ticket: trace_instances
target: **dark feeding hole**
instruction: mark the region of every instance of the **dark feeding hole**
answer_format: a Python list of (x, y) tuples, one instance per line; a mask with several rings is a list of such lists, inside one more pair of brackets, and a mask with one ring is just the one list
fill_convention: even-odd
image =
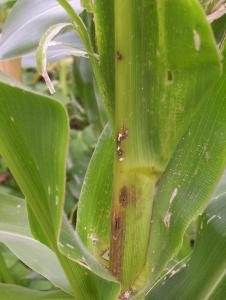
[(171, 70), (168, 70), (167, 73), (167, 78), (168, 82), (172, 82), (173, 80), (173, 74)]
[(192, 238), (190, 241), (190, 247), (193, 248), (194, 248), (195, 242), (194, 238), (193, 240)]
[(116, 57), (118, 61), (122, 60), (123, 59), (123, 55), (119, 52), (121, 51), (117, 51), (116, 53)]

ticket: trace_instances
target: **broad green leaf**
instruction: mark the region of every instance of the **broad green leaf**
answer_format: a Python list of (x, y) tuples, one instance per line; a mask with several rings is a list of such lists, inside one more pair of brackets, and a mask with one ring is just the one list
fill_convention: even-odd
[[(21, 0), (16, 2), (4, 26), (2, 35), (0, 39), (0, 58), (11, 58), (16, 56), (20, 56), (25, 54), (36, 48), (41, 37), (48, 28), (52, 25), (63, 22), (68, 22), (69, 18), (62, 7), (58, 3), (56, 0), (50, 0), (46, 1), (38, 0)], [(75, 10), (79, 13), (82, 11), (82, 8), (79, 0), (71, 0), (69, 1)]]
[(195, 299), (206, 299), (217, 300), (224, 299), (225, 293), (225, 279), (226, 259), (224, 250), (226, 246), (225, 229), (226, 231), (226, 198), (225, 194), (221, 194), (220, 196), (215, 198), (211, 204), (209, 205), (200, 219), (200, 228), (197, 237), (196, 245), (192, 254), (187, 263), (182, 267), (172, 269), (168, 274), (168, 278), (163, 279), (156, 288), (153, 289), (147, 297), (148, 300), (161, 299), (173, 300), (179, 298), (180, 300)]
[(113, 164), (113, 139), (110, 127), (106, 126), (99, 140), (87, 170), (79, 201), (77, 219), (77, 230), (80, 237), (91, 252), (100, 259), (102, 255), (109, 260), (106, 256), (109, 254), (110, 240), (111, 210), (112, 188)]
[(216, 287), (213, 291), (213, 292), (210, 296), (210, 300), (219, 300), (224, 299), (226, 292), (226, 276), (224, 276), (224, 277)]
[(53, 246), (58, 235), (59, 226), (61, 221), (64, 197), (64, 186), (65, 174), (66, 154), (68, 138), (68, 123), (66, 113), (63, 107), (60, 103), (50, 98), (21, 89), (13, 86), (9, 86), (4, 83), (0, 83), (0, 151), (5, 160), (7, 165), (11, 170), (27, 200), (32, 227), (32, 231), (39, 240)]
[(150, 251), (152, 275), (152, 283), (160, 275), (168, 260), (174, 256), (180, 247), (184, 232), (191, 221), (202, 211), (211, 195), (225, 167), (226, 161), (226, 140), (225, 142), (226, 128), (226, 69), (224, 64), (224, 70), (222, 75), (217, 79), (214, 88), (207, 91), (203, 98), (203, 102), (199, 110), (186, 133), (179, 143), (175, 152), (159, 184), (155, 198), (152, 218), (151, 237)]
[(217, 188), (212, 197), (213, 198), (217, 197), (222, 194), (226, 191), (226, 171), (225, 169), (223, 176), (221, 178), (219, 183), (218, 184)]
[[(119, 2), (116, 12), (119, 24), (115, 26), (118, 32), (125, 23), (132, 24), (129, 29), (124, 25), (124, 30), (117, 39), (115, 48), (118, 53), (117, 71), (116, 75), (117, 105), (117, 131), (121, 129), (123, 125), (129, 129), (129, 138), (126, 143), (129, 149), (133, 147), (133, 151), (128, 151), (132, 154), (131, 160), (138, 161), (137, 153), (141, 153), (143, 159), (156, 169), (163, 170), (177, 144), (190, 122), (207, 87), (211, 85), (220, 72), (220, 60), (212, 33), (205, 16), (199, 4), (195, 1), (186, 0), (181, 2), (177, 0), (169, 1), (159, 1), (155, 3), (151, 1), (143, 0), (138, 9), (133, 8), (137, 5), (128, 0), (128, 6), (131, 12), (124, 15), (125, 4)], [(133, 111), (135, 107), (132, 117), (128, 114), (128, 110)], [(136, 71), (137, 76), (130, 77), (126, 74), (135, 74)], [(137, 102), (137, 97), (145, 100)], [(126, 98), (124, 89), (126, 84)], [(143, 151), (139, 151), (142, 144)]]
[(64, 299), (73, 300), (74, 298), (60, 291), (46, 292), (42, 292), (30, 289), (15, 285), (5, 284), (0, 283), (0, 290), (1, 300), (16, 300), (14, 299), (21, 300), (43, 300), (41, 299), (46, 300), (48, 299), (53, 300), (62, 300)]
[(2, 242), (25, 264), (35, 271), (48, 279), (56, 286), (69, 293), (71, 293), (71, 288), (62, 268), (59, 263), (55, 254), (50, 249), (33, 238), (30, 232), (25, 201), (19, 198), (9, 195), (0, 194), (0, 242)]
[[(62, 216), (64, 196), (65, 168), (66, 153), (68, 134), (68, 126), (66, 113), (62, 105), (53, 99), (30, 92), (14, 86), (0, 83), (0, 151), (13, 174), (26, 198), (30, 215), (29, 221), (35, 234), (42, 242), (46, 242), (56, 253), (59, 260), (70, 282), (76, 296), (80, 299), (99, 299), (102, 290), (104, 299), (112, 299), (112, 293), (118, 294), (118, 285), (99, 277), (83, 266), (72, 261), (70, 257), (67, 257), (60, 254), (57, 248), (57, 243)], [(76, 254), (83, 255), (82, 250), (85, 257), (85, 251), (76, 240), (74, 244)]]
[(62, 254), (72, 261), (73, 261), (86, 268), (87, 272), (91, 271), (93, 272), (92, 277), (92, 281), (96, 276), (96, 289), (99, 295), (105, 299), (114, 299), (118, 296), (120, 289), (120, 285), (117, 281), (112, 275), (107, 268), (100, 264), (97, 260), (88, 250), (84, 245), (81, 240), (77, 232), (73, 232), (75, 231), (65, 218), (62, 224), (62, 228), (60, 236), (59, 248)]
[(147, 253), (150, 239), (150, 222), (153, 199), (157, 189), (157, 182), (164, 171), (179, 141), (187, 129), (193, 117), (199, 108), (203, 94), (220, 74), (220, 57), (208, 22), (201, 6), (196, 0), (163, 0), (157, 1), (141, 0), (137, 6), (137, 1), (128, 0), (124, 1), (116, 0), (114, 4), (115, 28), (115, 110), (115, 154), (113, 196), (112, 228), (111, 267), (114, 274), (123, 282), (125, 291), (129, 290), (133, 285), (135, 290), (144, 284), (147, 276), (144, 266), (149, 257)]

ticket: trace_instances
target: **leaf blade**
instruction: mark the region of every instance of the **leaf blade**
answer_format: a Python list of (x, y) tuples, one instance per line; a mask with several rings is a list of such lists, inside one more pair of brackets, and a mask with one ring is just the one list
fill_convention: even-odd
[(9, 195), (0, 194), (0, 241), (7, 245), (8, 248), (22, 261), (33, 270), (50, 280), (54, 285), (71, 294), (72, 292), (71, 288), (62, 268), (59, 263), (55, 254), (48, 248), (33, 238), (30, 231), (25, 201), (19, 198)]
[[(0, 121), (0, 151), (7, 163), (26, 197), (29, 210), (29, 221), (34, 234), (43, 242), (47, 244), (56, 254), (70, 282), (76, 297), (88, 299), (97, 299), (104, 289), (105, 299), (111, 300), (113, 296), (118, 294), (119, 285), (104, 278), (106, 277), (99, 277), (90, 270), (73, 261), (68, 257), (61, 254), (58, 249), (58, 241), (60, 232), (63, 213), (63, 209), (65, 181), (65, 173), (68, 133), (68, 122), (65, 110), (61, 104), (54, 100), (22, 89), (11, 84), (11, 86), (4, 83), (0, 83), (0, 101), (1, 105), (0, 114), (2, 117)], [(76, 240), (75, 247), (76, 256), (82, 256), (84, 251)], [(8, 106), (3, 104), (7, 100)], [(17, 113), (23, 111), (19, 117)], [(40, 128), (40, 115), (42, 119)]]
[[(200, 226), (195, 247), (186, 265), (181, 269), (173, 269), (167, 280), (162, 280), (156, 288), (154, 288), (146, 298), (151, 300), (164, 298), (167, 294), (167, 299), (172, 300), (179, 294), (181, 300), (188, 299), (223, 299), (219, 297), (225, 290), (224, 286), (225, 280), (225, 271), (226, 261), (223, 249), (224, 249), (226, 242), (225, 238), (226, 214), (225, 195), (221, 194), (213, 200), (200, 218)], [(204, 276), (204, 274), (208, 274), (208, 276)], [(196, 280), (193, 280), (194, 276)]]
[[(15, 177), (28, 201), (29, 214), (31, 210), (39, 225), (39, 230), (46, 231), (47, 237), (38, 233), (38, 237), (42, 242), (42, 238), (46, 239), (48, 237), (53, 244), (58, 233), (64, 198), (64, 182), (65, 170), (68, 133), (68, 123), (66, 114), (62, 106), (57, 102), (49, 98), (23, 90), (17, 87), (10, 87), (3, 83), (0, 83), (1, 87), (0, 98), (2, 109), (0, 113), (2, 117), (0, 127), (1, 142), (0, 145), (1, 152), (8, 165), (12, 170)], [(56, 147), (57, 143), (61, 143), (61, 147)], [(18, 149), (19, 152), (12, 151), (13, 148)], [(39, 120), (39, 113), (43, 120)], [(34, 124), (33, 128), (28, 124)], [(35, 226), (32, 230), (35, 231)]]
[(109, 250), (110, 244), (110, 226), (111, 222), (110, 217), (111, 203), (112, 187), (111, 187), (113, 167), (113, 139), (110, 127), (106, 126), (99, 140), (89, 165), (84, 181), (79, 201), (78, 210), (77, 230), (80, 237), (86, 246), (100, 259), (101, 254)]
[[(157, 278), (163, 270), (164, 264), (175, 255), (179, 248), (185, 230), (193, 218), (194, 218), (201, 212), (212, 193), (224, 169), (226, 161), (225, 142), (223, 137), (226, 132), (225, 107), (226, 78), (225, 65), (224, 63), (224, 73), (217, 81), (214, 88), (209, 91), (204, 98), (205, 101), (202, 105), (199, 111), (193, 120), (187, 132), (179, 144), (170, 163), (169, 164), (159, 186), (154, 203), (152, 233), (152, 244), (150, 247), (150, 252), (152, 263), (152, 268), (156, 268)], [(157, 279), (153, 274), (153, 282)], [(186, 210), (185, 208), (184, 199), (186, 199)]]
[(54, 292), (43, 292), (37, 291), (19, 286), (6, 284), (0, 283), (0, 287), (1, 299), (4, 300), (12, 300), (16, 298), (16, 299), (21, 300), (27, 299), (28, 300), (37, 300), (41, 299), (45, 300), (49, 299), (56, 300), (70, 299), (74, 299), (74, 298), (68, 295), (58, 291)]

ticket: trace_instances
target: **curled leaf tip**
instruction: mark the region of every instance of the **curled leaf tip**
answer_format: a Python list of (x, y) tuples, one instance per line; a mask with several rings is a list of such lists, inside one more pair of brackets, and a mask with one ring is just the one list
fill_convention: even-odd
[(47, 71), (43, 71), (45, 72), (42, 72), (42, 76), (44, 79), (48, 88), (50, 93), (53, 94), (56, 92), (53, 84), (49, 76)]

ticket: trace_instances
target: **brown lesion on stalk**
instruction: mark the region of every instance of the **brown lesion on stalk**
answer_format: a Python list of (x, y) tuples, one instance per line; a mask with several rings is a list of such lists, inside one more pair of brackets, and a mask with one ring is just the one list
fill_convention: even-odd
[(117, 49), (116, 56), (117, 61), (121, 61), (123, 58), (123, 57), (122, 53), (118, 50)]
[(110, 266), (111, 271), (113, 275), (117, 278), (119, 278), (121, 271), (122, 261), (122, 257), (123, 237), (123, 212), (114, 213), (114, 214), (112, 218), (112, 237), (111, 241), (110, 258), (111, 265)]
[(126, 207), (128, 205), (129, 199), (129, 192), (127, 186), (123, 186), (120, 191), (119, 200), (120, 204), (122, 207)]
[(121, 206), (121, 207), (125, 208), (130, 204), (132, 204), (136, 202), (136, 189), (134, 185), (132, 185), (128, 187), (125, 184), (120, 190), (119, 199), (119, 203)]
[(117, 203), (116, 207), (113, 211), (112, 218), (112, 231), (111, 236), (110, 259), (110, 269), (112, 273), (116, 278), (120, 279), (122, 264), (124, 241), (125, 224), (126, 212), (128, 205), (134, 203), (136, 200), (136, 190), (135, 186), (131, 186), (123, 185), (119, 191), (117, 198)]

